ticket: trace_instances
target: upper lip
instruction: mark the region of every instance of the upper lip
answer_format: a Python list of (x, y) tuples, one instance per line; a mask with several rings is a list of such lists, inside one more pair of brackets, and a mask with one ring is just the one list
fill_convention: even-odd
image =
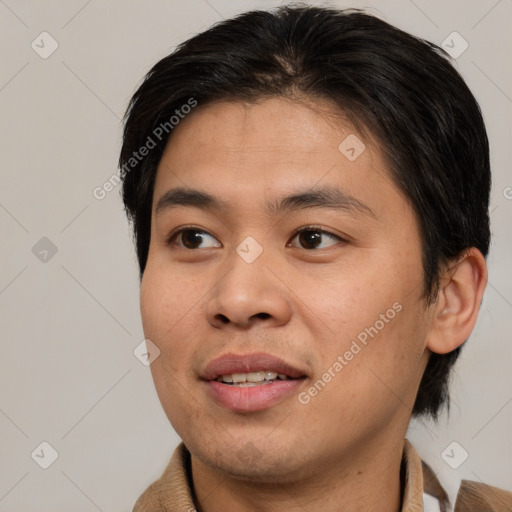
[(261, 353), (241, 354), (227, 353), (220, 356), (211, 361), (201, 373), (201, 377), (205, 380), (213, 380), (224, 375), (230, 375), (236, 373), (246, 373), (260, 371), (271, 371), (286, 375), (292, 378), (299, 378), (305, 376), (305, 372), (280, 358), (269, 354)]

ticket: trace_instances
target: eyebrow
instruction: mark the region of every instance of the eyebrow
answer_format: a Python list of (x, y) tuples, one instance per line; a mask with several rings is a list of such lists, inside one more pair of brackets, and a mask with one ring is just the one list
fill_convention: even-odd
[[(314, 188), (297, 192), (266, 204), (266, 209), (272, 216), (296, 210), (315, 208), (323, 208), (340, 210), (355, 214), (361, 214), (375, 218), (373, 211), (364, 203), (347, 193), (333, 186), (326, 186), (319, 188)], [(155, 211), (157, 215), (162, 211), (182, 206), (191, 207), (207, 210), (216, 210), (229, 209), (229, 203), (206, 192), (194, 189), (179, 187), (168, 191), (158, 200)]]

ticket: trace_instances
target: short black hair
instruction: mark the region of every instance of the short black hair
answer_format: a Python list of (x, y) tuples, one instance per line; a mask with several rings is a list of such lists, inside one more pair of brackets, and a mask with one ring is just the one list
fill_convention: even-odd
[[(252, 102), (271, 97), (305, 98), (329, 101), (362, 132), (367, 131), (379, 144), (387, 160), (391, 178), (413, 206), (420, 227), (424, 276), (424, 295), (426, 307), (435, 301), (441, 268), (474, 246), (487, 256), (490, 239), (488, 206), (491, 182), (487, 133), (479, 106), (471, 92), (442, 49), (359, 10), (341, 10), (303, 5), (288, 5), (272, 11), (251, 11), (219, 23), (179, 45), (173, 53), (159, 61), (149, 72), (131, 100), (126, 113), (121, 153), (119, 162), (125, 208), (133, 226), (141, 277), (148, 257), (153, 189), (157, 167), (172, 130), (170, 118), (193, 100), (201, 107), (217, 100)], [(448, 382), (451, 369), (460, 351), (460, 347), (446, 355), (431, 354), (417, 394), (413, 415), (430, 415), (436, 419), (443, 404), (449, 404)], [(144, 158), (134, 158), (134, 154), (151, 140), (152, 148)]]

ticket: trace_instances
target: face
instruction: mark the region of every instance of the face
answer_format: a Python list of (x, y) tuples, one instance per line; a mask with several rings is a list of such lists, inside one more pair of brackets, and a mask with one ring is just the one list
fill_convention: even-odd
[(177, 126), (158, 166), (154, 192), (150, 249), (141, 287), (141, 309), (145, 336), (160, 348), (160, 356), (150, 365), (157, 392), (171, 424), (198, 462), (241, 479), (277, 481), (308, 475), (353, 456), (397, 440), (403, 442), (414, 399), (427, 360), (425, 341), (432, 321), (424, 307), (420, 233), (411, 207), (392, 182), (378, 145), (356, 133), (349, 125), (324, 114), (330, 104), (306, 104), (275, 98), (248, 105), (237, 102), (218, 102), (194, 111)]

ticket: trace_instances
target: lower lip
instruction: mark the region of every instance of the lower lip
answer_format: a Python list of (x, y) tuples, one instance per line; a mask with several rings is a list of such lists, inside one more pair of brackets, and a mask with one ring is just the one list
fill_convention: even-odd
[(305, 379), (277, 380), (269, 384), (260, 385), (248, 387), (241, 387), (227, 384), (214, 380), (207, 382), (209, 392), (215, 401), (225, 408), (238, 412), (252, 412), (267, 409), (277, 404), (290, 395), (296, 393), (303, 384)]

